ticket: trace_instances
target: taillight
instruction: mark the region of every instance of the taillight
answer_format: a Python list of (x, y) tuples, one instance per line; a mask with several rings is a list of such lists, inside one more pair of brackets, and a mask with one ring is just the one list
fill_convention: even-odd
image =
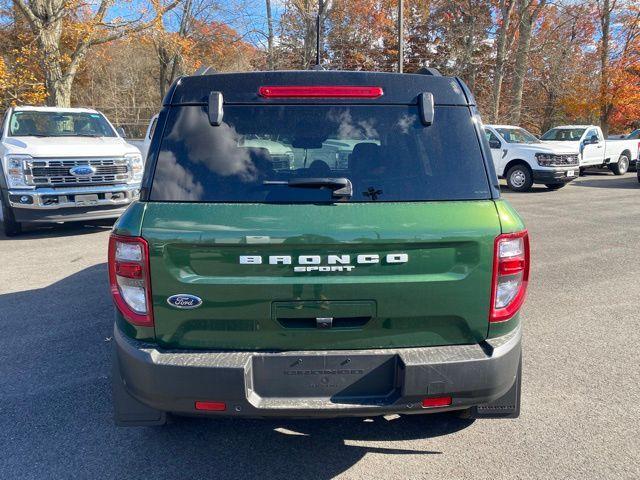
[(378, 86), (260, 86), (259, 93), (262, 97), (269, 98), (377, 98), (383, 95), (383, 89)]
[(529, 248), (529, 240), (527, 231), (499, 235), (495, 240), (492, 290), (489, 322), (499, 322), (508, 320), (519, 310), (525, 299), (528, 282), (530, 257)]
[(147, 242), (142, 237), (128, 237), (116, 235), (111, 235), (109, 242), (109, 250), (108, 257), (110, 288), (115, 304), (126, 320), (135, 325), (142, 326), (154, 326), (152, 311), (151, 290), (149, 272), (149, 255)]

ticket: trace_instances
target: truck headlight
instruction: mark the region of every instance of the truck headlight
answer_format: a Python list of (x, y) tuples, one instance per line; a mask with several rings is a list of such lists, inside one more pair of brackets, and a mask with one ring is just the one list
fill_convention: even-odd
[(144, 167), (142, 157), (140, 153), (132, 153), (124, 155), (129, 164), (132, 174), (132, 181), (139, 182), (142, 180)]
[(548, 166), (546, 167), (553, 165), (555, 162), (555, 156), (553, 155), (540, 153), (536, 153), (535, 155), (538, 163), (540, 166)]
[(28, 163), (31, 157), (27, 155), (21, 155), (9, 154), (4, 157), (4, 170), (8, 188), (27, 188), (31, 189), (35, 187), (28, 184), (26, 180), (26, 174), (28, 170)]

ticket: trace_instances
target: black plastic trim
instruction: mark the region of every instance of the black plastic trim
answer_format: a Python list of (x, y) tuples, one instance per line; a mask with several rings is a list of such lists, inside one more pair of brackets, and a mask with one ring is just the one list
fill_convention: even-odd
[(372, 72), (304, 70), (306, 71), (277, 71), (241, 73), (219, 73), (207, 75), (182, 77), (175, 82), (163, 100), (164, 105), (206, 104), (210, 91), (221, 91), (227, 104), (300, 104), (300, 98), (282, 99), (273, 99), (261, 97), (258, 93), (259, 87), (265, 85), (374, 85), (381, 86), (385, 92), (382, 97), (371, 99), (335, 98), (304, 99), (306, 104), (318, 103), (353, 104), (355, 100), (363, 104), (416, 104), (418, 93), (426, 91), (433, 93), (435, 105), (456, 105), (465, 106), (469, 105), (468, 97), (473, 98), (458, 78), (433, 75)]
[[(113, 380), (118, 387), (124, 387), (131, 398), (157, 411), (196, 415), (216, 415), (262, 417), (326, 417), (388, 414), (393, 413), (427, 413), (437, 411), (458, 410), (495, 401), (509, 392), (517, 378), (521, 355), (521, 326), (503, 336), (485, 340), (492, 347), (490, 356), (479, 344), (432, 347), (393, 349), (272, 352), (162, 350), (153, 344), (132, 340), (115, 327), (114, 334), (118, 370), (114, 372)], [(347, 372), (309, 373), (294, 371), (296, 377), (309, 375), (342, 381), (346, 392), (351, 385), (357, 385), (358, 395), (348, 400), (341, 397), (317, 397), (313, 381), (309, 386), (313, 391), (303, 393), (305, 384), (291, 383), (291, 375), (274, 372), (270, 375), (282, 383), (283, 398), (273, 394), (281, 392), (278, 388), (270, 389), (267, 396), (254, 390), (253, 364), (270, 359), (279, 359), (268, 364), (289, 372), (298, 363), (319, 365), (318, 358), (332, 359), (334, 365), (346, 365)], [(361, 396), (367, 389), (367, 382), (372, 381), (372, 391), (379, 393), (384, 390), (374, 372), (389, 360), (398, 365), (393, 379), (388, 378), (391, 395)], [(451, 396), (453, 400), (449, 407), (429, 409), (421, 408), (421, 399), (431, 396)], [(227, 410), (219, 412), (202, 412), (195, 409), (195, 400), (226, 402)], [(116, 404), (116, 410), (126, 415), (127, 404)], [(349, 364), (359, 366), (351, 372)], [(391, 375), (390, 371), (385, 367), (385, 375)], [(354, 375), (346, 380), (343, 375)]]

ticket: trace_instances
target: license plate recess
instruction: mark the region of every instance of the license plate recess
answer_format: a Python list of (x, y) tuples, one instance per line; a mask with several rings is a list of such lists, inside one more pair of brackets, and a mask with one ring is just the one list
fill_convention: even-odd
[(270, 354), (253, 356), (249, 387), (262, 398), (329, 398), (334, 401), (339, 400), (351, 400), (361, 402), (366, 400), (388, 398), (398, 389), (397, 381), (398, 375), (398, 355), (368, 355), (350, 354), (306, 355), (287, 355)]

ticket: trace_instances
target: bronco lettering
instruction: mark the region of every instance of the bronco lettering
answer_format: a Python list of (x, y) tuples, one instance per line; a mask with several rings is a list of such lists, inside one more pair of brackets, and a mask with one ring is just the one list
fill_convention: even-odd
[[(320, 255), (312, 254), (295, 257), (288, 255), (273, 255), (268, 257), (268, 264), (273, 265), (292, 265), (294, 261), (298, 264), (293, 270), (296, 273), (309, 272), (350, 272), (356, 268), (352, 264), (352, 256), (343, 254), (332, 254), (326, 256), (326, 262), (323, 262), (323, 257)], [(400, 264), (408, 262), (408, 253), (392, 253), (385, 256), (377, 254), (355, 254), (354, 259), (356, 264), (364, 265), (369, 264)], [(263, 257), (259, 255), (239, 255), (239, 263), (243, 265), (263, 265)]]

